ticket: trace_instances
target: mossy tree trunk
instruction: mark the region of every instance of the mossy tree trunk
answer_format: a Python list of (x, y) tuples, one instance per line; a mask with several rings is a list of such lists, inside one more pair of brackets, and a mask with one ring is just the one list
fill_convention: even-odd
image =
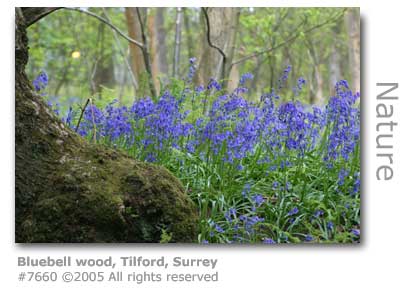
[(15, 53), (15, 210), (15, 232), (16, 242), (159, 242), (164, 232), (172, 237), (170, 242), (196, 242), (197, 213), (192, 201), (186, 196), (180, 182), (168, 171), (164, 168), (136, 161), (121, 152), (88, 142), (63, 125), (43, 101), (42, 97), (34, 92), (24, 71), (28, 58), (28, 43), (26, 28), (57, 8), (16, 8)]

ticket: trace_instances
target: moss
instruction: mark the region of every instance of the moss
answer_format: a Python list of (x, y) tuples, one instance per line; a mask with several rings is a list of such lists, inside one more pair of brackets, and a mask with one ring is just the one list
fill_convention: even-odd
[(121, 152), (87, 142), (71, 130), (66, 128), (44, 103), (41, 97), (34, 94), (24, 72), (27, 53), (27, 40), (18, 15), (16, 15), (16, 58), (16, 82), (15, 155), (16, 238), (16, 242), (160, 242), (163, 231), (172, 236), (170, 242), (192, 242), (196, 240), (197, 212), (191, 200), (185, 195), (181, 184), (167, 169), (136, 161)]

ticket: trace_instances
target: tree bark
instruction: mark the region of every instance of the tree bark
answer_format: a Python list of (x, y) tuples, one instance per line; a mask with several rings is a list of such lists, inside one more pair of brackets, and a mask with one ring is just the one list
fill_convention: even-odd
[(16, 8), (15, 31), (15, 192), (15, 242), (159, 242), (164, 229), (171, 237), (171, 242), (192, 242), (196, 240), (197, 212), (191, 200), (187, 198), (179, 181), (166, 169), (146, 163), (138, 162), (121, 152), (88, 142), (61, 123), (39, 95), (35, 93), (25, 73), (25, 69), (28, 59), (28, 41), (26, 33), (27, 24), (33, 24), (46, 13), (51, 13), (45, 8), (34, 11), (26, 8)]
[(183, 20), (185, 28), (185, 34), (187, 38), (187, 42), (188, 58), (196, 57), (195, 56), (193, 52), (193, 40), (191, 30), (191, 26), (187, 8), (184, 8), (183, 11), (184, 20)]
[(346, 21), (347, 29), (349, 37), (349, 65), (351, 73), (352, 83), (352, 90), (355, 92), (360, 90), (360, 13), (359, 8), (349, 8), (346, 14)]
[(310, 103), (314, 105), (323, 105), (325, 101), (324, 102), (323, 87), (323, 78), (320, 69), (320, 63), (321, 63), (314, 47), (313, 43), (310, 39), (306, 39), (306, 43), (312, 60), (313, 62), (312, 66), (313, 68), (313, 78), (314, 82), (311, 82), (310, 90)]
[[(198, 70), (198, 82), (203, 84), (208, 82), (210, 78), (223, 79), (229, 76), (229, 72), (228, 68), (231, 69), (231, 64), (232, 56), (227, 56), (234, 53), (234, 47), (235, 33), (237, 30), (238, 12), (238, 8), (229, 8), (206, 8), (208, 18), (208, 22), (204, 18), (204, 30), (209, 32), (204, 33), (202, 43), (205, 44), (202, 53)], [(223, 51), (226, 56), (225, 60), (223, 62), (223, 55), (218, 50), (211, 46), (211, 44)]]
[[(130, 52), (131, 60), (131, 67), (134, 75), (139, 82), (141, 80), (141, 76), (146, 69), (144, 64), (143, 57), (143, 53), (141, 49), (135, 44), (129, 43)], [(136, 9), (132, 7), (128, 7), (124, 9), (127, 23), (128, 35), (133, 39), (141, 43), (142, 43), (141, 30), (136, 13)]]
[(168, 70), (167, 53), (166, 39), (165, 20), (164, 21), (165, 8), (159, 8), (155, 9), (157, 10), (155, 17), (155, 27), (157, 39), (157, 57), (159, 70), (162, 75), (166, 78), (168, 74)]
[(148, 16), (148, 31), (150, 39), (150, 54), (152, 61), (152, 73), (156, 90), (158, 93), (160, 89), (161, 81), (165, 84), (169, 83), (168, 82), (167, 77), (168, 72), (167, 53), (166, 38), (166, 34), (164, 26), (164, 12), (165, 8), (156, 8), (153, 13)]
[(180, 53), (181, 47), (182, 27), (182, 8), (178, 7), (177, 9), (175, 25), (175, 41), (173, 69), (173, 75), (174, 79), (179, 77), (179, 73)]

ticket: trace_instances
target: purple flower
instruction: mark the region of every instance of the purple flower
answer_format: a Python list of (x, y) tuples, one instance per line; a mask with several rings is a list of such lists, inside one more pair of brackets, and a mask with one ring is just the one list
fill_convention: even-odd
[(253, 77), (253, 74), (248, 72), (249, 73), (244, 73), (241, 77), (239, 83), (241, 85), (242, 85), (249, 79), (253, 79), (254, 75)]
[(224, 233), (224, 229), (220, 226), (217, 224), (215, 226), (215, 230), (219, 233)]
[(220, 84), (218, 83), (216, 79), (212, 78), (211, 78), (208, 84), (207, 89), (210, 90), (213, 88), (217, 91), (220, 91), (222, 88)]
[(198, 85), (200, 86), (195, 87), (195, 90), (196, 94), (199, 94), (205, 90), (204, 86), (202, 85)]
[(289, 211), (287, 215), (290, 216), (297, 214), (299, 211), (300, 210), (296, 207), (295, 207)]
[(274, 239), (269, 238), (265, 238), (263, 241), (264, 244), (276, 244), (276, 241), (272, 240)]
[(342, 168), (339, 173), (338, 178), (338, 185), (340, 186), (344, 185), (345, 179), (348, 175), (350, 173), (346, 170)]
[(191, 83), (194, 76), (196, 72), (196, 67), (197, 69), (195, 62), (196, 64), (196, 59), (197, 58), (193, 57), (189, 59), (190, 67), (189, 66), (189, 71), (187, 77), (187, 83)]
[(351, 229), (351, 233), (355, 236), (360, 236), (360, 229)]
[(322, 210), (318, 210), (314, 212), (314, 217), (317, 218), (318, 218), (324, 215), (324, 212)]
[(313, 239), (315, 238), (311, 235), (307, 234), (305, 237), (305, 241), (308, 242), (315, 240)]
[(287, 80), (290, 72), (291, 72), (291, 67), (289, 64), (284, 71), (283, 72), (283, 73), (278, 82), (279, 84), (278, 89), (280, 90), (282, 89), (284, 84)]
[(228, 222), (231, 222), (232, 220), (232, 218), (236, 218), (237, 210), (234, 208), (229, 208), (229, 210), (225, 213), (225, 217)]
[(330, 220), (327, 224), (327, 228), (330, 230), (333, 230), (334, 226), (333, 222), (331, 221)]
[(46, 72), (45, 71), (41, 71), (38, 76), (34, 79), (33, 84), (35, 91), (39, 92), (40, 91), (45, 89), (48, 84), (48, 76)]
[(261, 194), (257, 194), (253, 196), (252, 199), (254, 202), (258, 207), (262, 205), (263, 204), (265, 200)]

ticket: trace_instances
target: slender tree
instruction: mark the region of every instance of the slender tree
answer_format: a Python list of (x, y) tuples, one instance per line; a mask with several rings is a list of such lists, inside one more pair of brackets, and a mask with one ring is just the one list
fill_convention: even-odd
[[(137, 16), (136, 12), (136, 8), (131, 7), (127, 7), (125, 10), (125, 15), (127, 24), (128, 34), (131, 38), (138, 41), (142, 43), (142, 37), (141, 28)], [(145, 65), (143, 59), (143, 53), (141, 48), (135, 44), (129, 43), (130, 52), (131, 60), (131, 66), (133, 73), (137, 80), (141, 80), (142, 75), (145, 71)], [(139, 84), (138, 87), (139, 90)]]
[(346, 14), (346, 25), (348, 33), (349, 39), (349, 65), (352, 77), (352, 89), (355, 91), (360, 91), (360, 15), (359, 8), (349, 8)]
[(175, 29), (175, 40), (174, 51), (173, 70), (173, 77), (178, 78), (179, 76), (179, 68), (180, 58), (182, 31), (182, 8), (179, 7), (175, 10), (177, 10), (176, 14)]

